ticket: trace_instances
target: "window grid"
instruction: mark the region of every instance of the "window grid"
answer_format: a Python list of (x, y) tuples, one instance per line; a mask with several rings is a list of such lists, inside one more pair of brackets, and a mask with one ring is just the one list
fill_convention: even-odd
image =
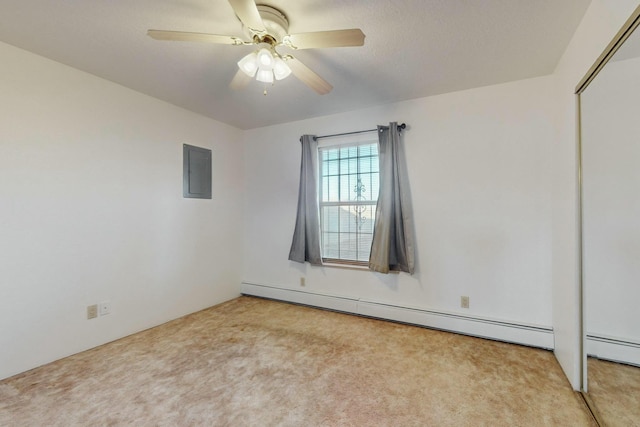
[(379, 186), (378, 157), (377, 143), (369, 143), (359, 145), (320, 148), (321, 169), (320, 190), (320, 201), (322, 240), (322, 252), (324, 260), (361, 264), (368, 261), (373, 233), (373, 225), (375, 221), (375, 211)]

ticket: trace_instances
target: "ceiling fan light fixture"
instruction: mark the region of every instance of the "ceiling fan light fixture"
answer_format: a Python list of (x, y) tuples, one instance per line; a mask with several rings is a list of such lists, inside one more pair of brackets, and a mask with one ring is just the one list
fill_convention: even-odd
[(272, 70), (266, 70), (261, 68), (257, 73), (256, 80), (266, 83), (273, 83), (274, 77)]
[(281, 80), (287, 77), (291, 74), (291, 70), (287, 64), (281, 58), (277, 57), (274, 61), (273, 74), (277, 80)]
[(252, 52), (244, 57), (237, 63), (239, 68), (246, 74), (250, 77), (254, 77), (258, 71), (257, 56), (257, 52)]
[(257, 56), (257, 61), (259, 66), (261, 70), (271, 70), (274, 65), (274, 58), (270, 51), (265, 48), (263, 48), (258, 51)]
[(156, 30), (148, 30), (147, 35), (154, 39), (162, 40), (211, 43), (223, 45), (241, 46), (254, 45), (257, 50), (247, 55), (237, 62), (239, 68), (230, 84), (233, 89), (243, 89), (253, 78), (266, 83), (273, 83), (274, 79), (281, 80), (292, 74), (320, 95), (328, 93), (334, 88), (321, 77), (291, 55), (281, 56), (276, 50), (280, 45), (294, 50), (339, 47), (363, 46), (365, 37), (364, 33), (358, 28), (289, 34), (289, 22), (286, 15), (276, 8), (262, 4), (256, 4), (254, 0), (228, 0), (246, 35), (245, 39), (234, 36), (180, 31)]

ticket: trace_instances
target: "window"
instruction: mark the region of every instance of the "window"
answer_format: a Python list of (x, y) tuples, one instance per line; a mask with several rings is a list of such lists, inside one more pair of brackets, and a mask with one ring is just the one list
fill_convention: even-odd
[(340, 262), (352, 264), (363, 264), (368, 263), (372, 240), (379, 187), (379, 167), (377, 142), (369, 141), (355, 145), (347, 145), (319, 147), (320, 175), (319, 204), (320, 213), (321, 245), (323, 261), (330, 262)]

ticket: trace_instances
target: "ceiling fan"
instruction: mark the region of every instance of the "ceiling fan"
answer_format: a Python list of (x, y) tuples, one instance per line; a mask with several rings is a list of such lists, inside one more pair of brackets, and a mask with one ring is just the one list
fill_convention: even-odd
[(259, 48), (237, 62), (239, 69), (232, 81), (230, 86), (235, 89), (245, 88), (253, 78), (264, 83), (273, 83), (274, 78), (281, 81), (291, 73), (320, 95), (327, 94), (333, 89), (332, 85), (291, 55), (278, 53), (276, 48), (284, 46), (293, 50), (336, 47), (363, 46), (365, 36), (360, 29), (351, 29), (288, 34), (289, 23), (287, 17), (279, 10), (268, 5), (255, 4), (254, 0), (228, 0), (236, 15), (242, 24), (244, 32), (250, 40), (246, 41), (238, 37), (203, 33), (157, 30), (148, 30), (147, 34), (157, 40), (184, 41), (202, 42), (237, 46), (255, 45)]

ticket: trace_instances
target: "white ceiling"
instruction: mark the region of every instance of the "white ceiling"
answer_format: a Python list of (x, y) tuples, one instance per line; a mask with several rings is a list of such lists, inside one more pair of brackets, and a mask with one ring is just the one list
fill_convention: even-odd
[(254, 81), (243, 91), (230, 90), (229, 84), (237, 69), (236, 62), (252, 50), (252, 46), (232, 46), (182, 42), (155, 41), (146, 35), (147, 28), (243, 36), (240, 24), (227, 0), (0, 0), (0, 40), (242, 129), (247, 129), (358, 109), (375, 105), (551, 74), (591, 0), (324, 0), (263, 0), (267, 4), (280, 9), (288, 16), (291, 33), (353, 28), (361, 28), (366, 35), (365, 46), (297, 51), (294, 55), (335, 87), (329, 95), (320, 96), (292, 76), (270, 87), (267, 97), (262, 94), (262, 84)]

